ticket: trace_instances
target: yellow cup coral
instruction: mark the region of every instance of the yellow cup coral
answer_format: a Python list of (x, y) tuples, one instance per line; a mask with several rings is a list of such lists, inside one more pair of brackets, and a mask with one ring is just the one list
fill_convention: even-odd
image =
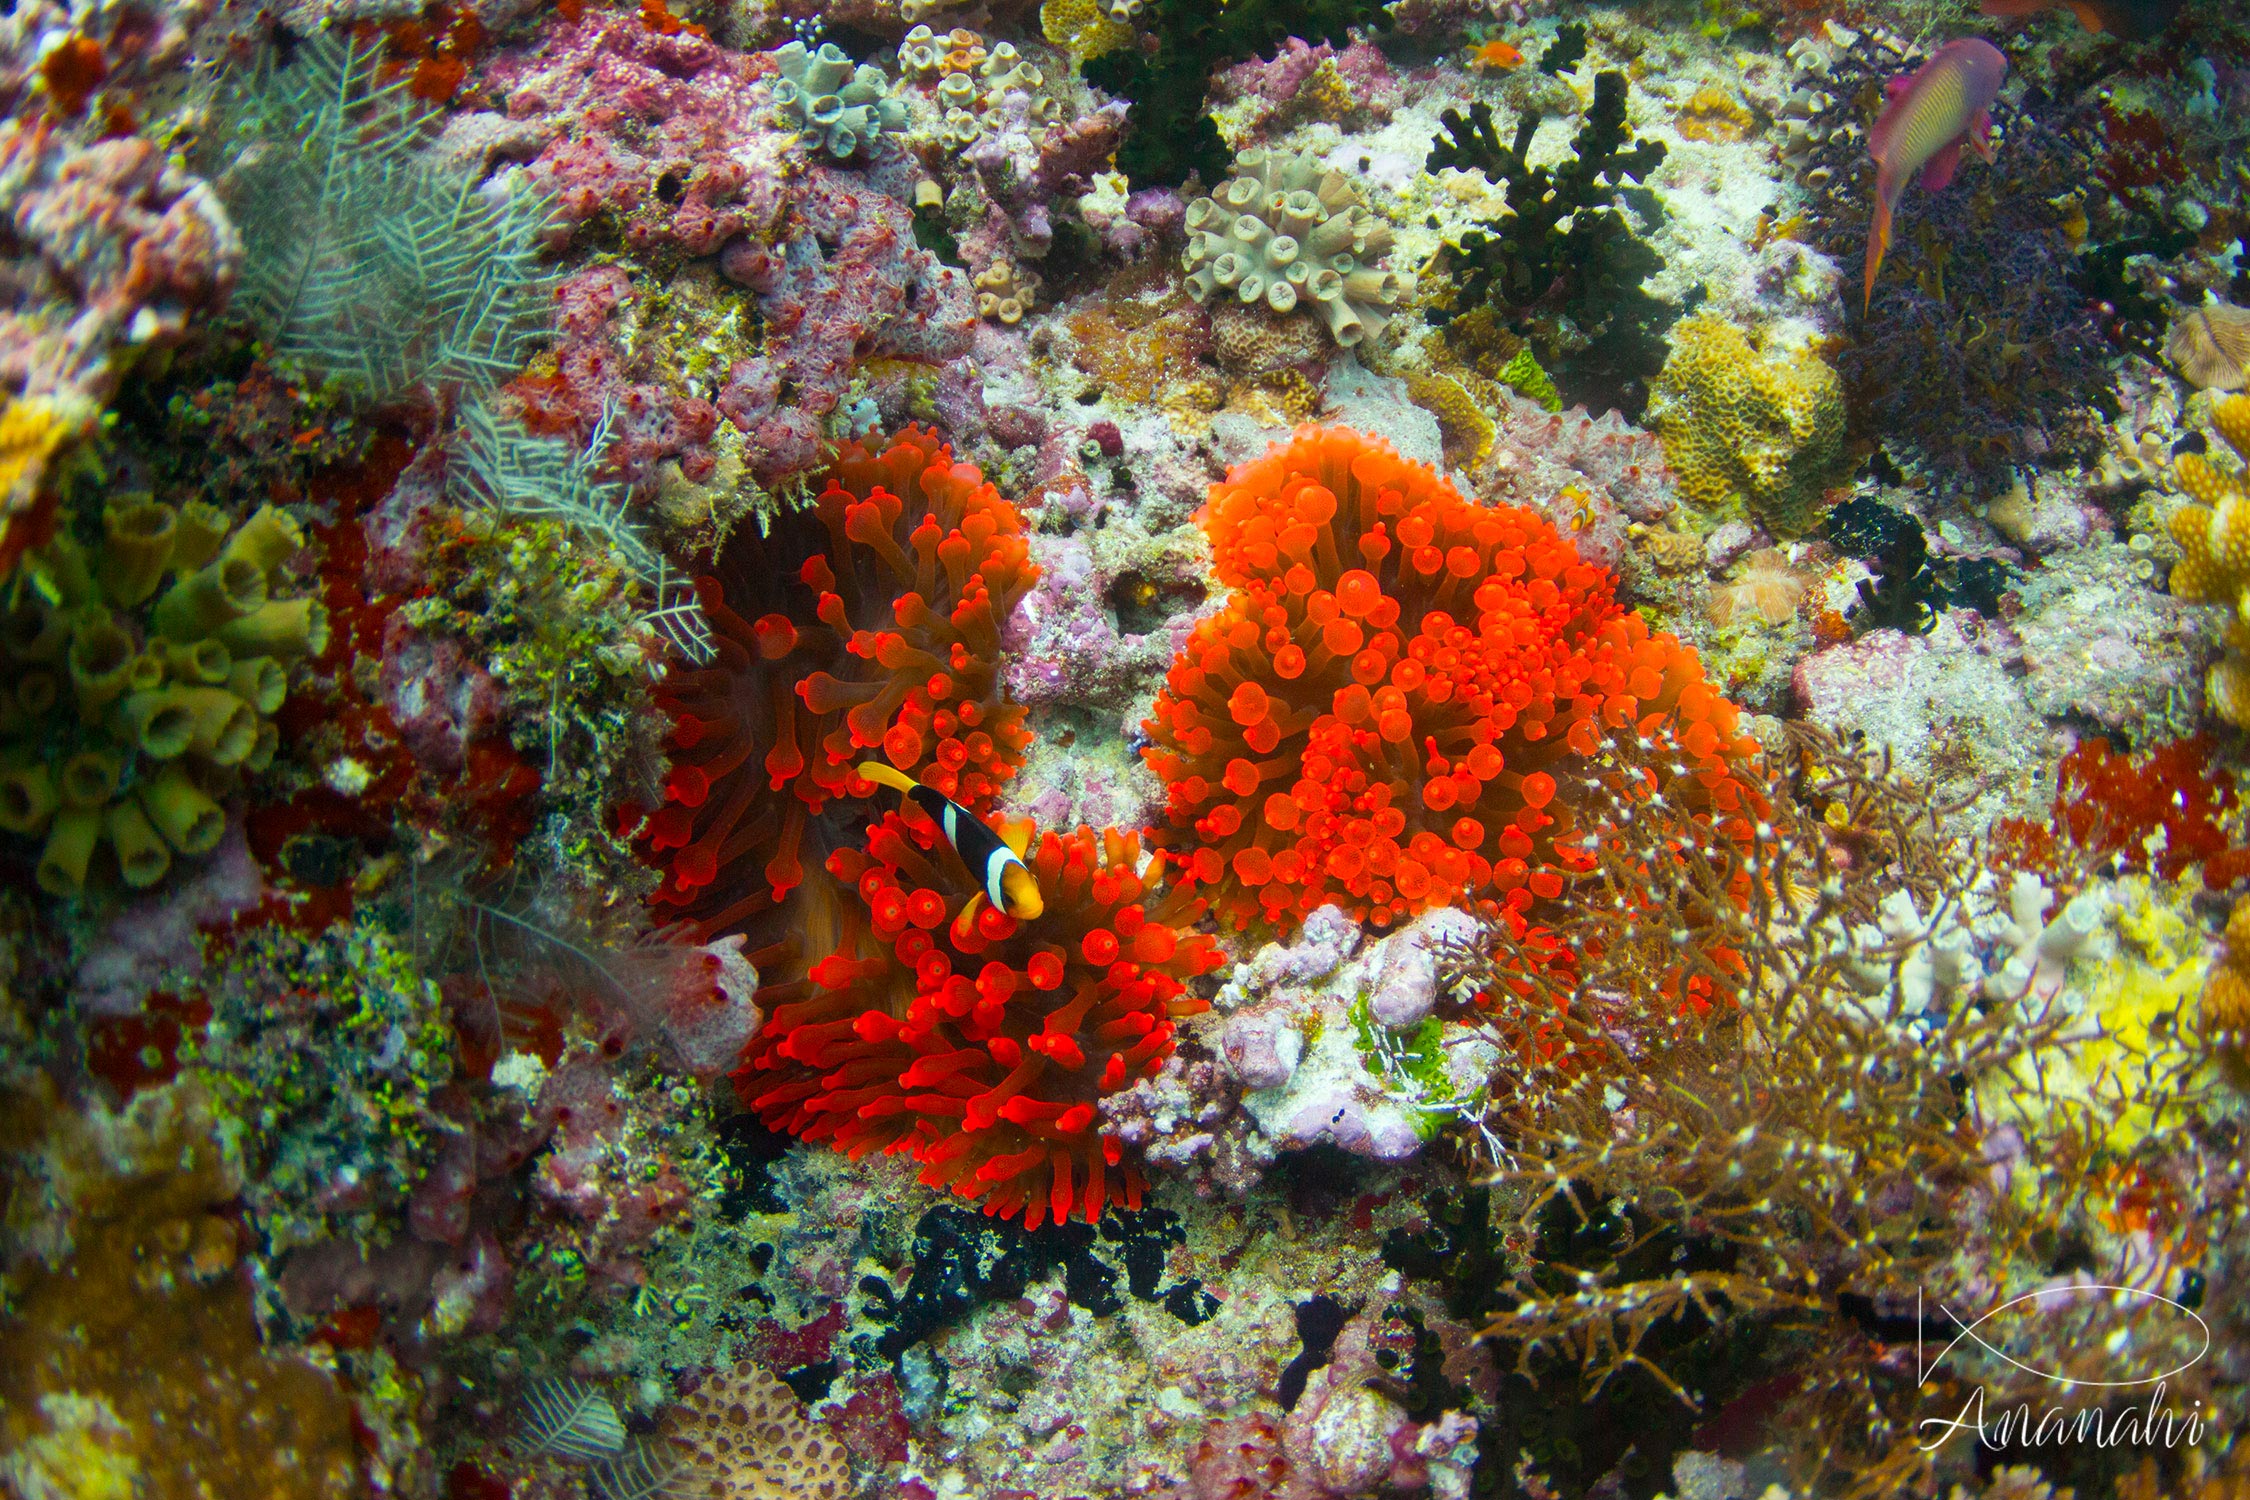
[(290, 584), (279, 566), (304, 545), (300, 530), (284, 511), (268, 505), (231, 530), (226, 515), (200, 502), (180, 508), (144, 500), (113, 502), (103, 513), (101, 542), (86, 545), (66, 530), (30, 558), (15, 600), (0, 618), (0, 653), (9, 671), (0, 688), (0, 830), (44, 840), (36, 879), (53, 896), (77, 894), (106, 846), (117, 874), (132, 888), (151, 887), (165, 876), (175, 854), (202, 855), (218, 844), (225, 827), (219, 797), (271, 760), (279, 736), (269, 717), (286, 697), (289, 666), (326, 646), (326, 614), (312, 597), (278, 597)]

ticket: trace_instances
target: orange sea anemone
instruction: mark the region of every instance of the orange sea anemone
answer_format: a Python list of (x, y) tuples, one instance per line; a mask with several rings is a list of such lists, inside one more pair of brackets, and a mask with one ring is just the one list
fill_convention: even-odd
[(1306, 428), (1213, 487), (1201, 516), (1228, 602), (1193, 631), (1144, 726), (1153, 742), (1145, 758), (1168, 786), (1166, 844), (1186, 852), (1186, 877), (1235, 928), (1261, 917), (1283, 931), (1330, 901), (1380, 927), (1442, 904), (1520, 915), (1593, 863), (1582, 838), (1570, 838), (1584, 808), (1613, 806), (1634, 759), (1659, 755), (1689, 771), (1688, 783), (1718, 811), (1735, 810), (1748, 794), (1737, 774), (1758, 750), (1737, 728), (1737, 710), (1706, 685), (1695, 653), (1614, 602), (1613, 581), (1531, 510), (1473, 505), (1426, 465), (1405, 461), (1384, 441), (1347, 430)]
[(1181, 931), (1201, 914), (1202, 904), (1185, 891), (1159, 892), (1161, 855), (1145, 873), (1138, 835), (1083, 829), (1030, 842), (1026, 861), (1042, 888), (1044, 912), (1022, 924), (985, 904), (965, 923), (962, 909), (981, 886), (927, 818), (887, 813), (869, 829), (864, 848), (838, 850), (826, 864), (849, 910), (842, 931), (821, 934), (810, 949), (828, 953), (799, 978), (762, 987), (757, 1001), (768, 1017), (736, 1079), (743, 1098), (772, 1127), (831, 1143), (855, 1159), (871, 1151), (904, 1152), (923, 1164), (921, 1182), (982, 1202), (985, 1212), (1038, 1225), (1076, 1212), (1091, 1224), (1111, 1201), (1138, 1208), (1144, 1180), (1117, 1140), (1096, 1129), (1098, 1098), (1156, 1072), (1173, 1049), (1174, 1019), (1205, 1009), (1183, 983), (1218, 966), (1220, 955), (1210, 938)]
[(675, 723), (665, 805), (640, 827), (644, 848), (669, 874), (655, 901), (660, 913), (691, 922), (706, 939), (739, 929), (801, 882), (806, 858), (818, 862), (826, 850), (806, 847), (808, 824), (834, 798), (867, 795), (850, 768), (871, 752), (974, 810), (982, 810), (1019, 765), (1030, 739), (1022, 708), (1007, 702), (999, 680), (1001, 625), (1035, 579), (1016, 509), (931, 431), (911, 426), (877, 448), (850, 442), (838, 455), (809, 511), (738, 531), (698, 590), (718, 648), (708, 667), (674, 669), (656, 695)]

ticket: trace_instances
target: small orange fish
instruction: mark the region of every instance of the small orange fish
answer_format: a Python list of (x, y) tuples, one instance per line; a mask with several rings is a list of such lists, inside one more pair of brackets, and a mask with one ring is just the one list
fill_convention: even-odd
[(1517, 48), (1503, 41), (1494, 40), (1483, 44), (1472, 54), (1471, 63), (1476, 66), (1496, 70), (1513, 68), (1522, 64), (1525, 58)]
[(2059, 4), (2075, 13), (2085, 30), (2110, 33), (2128, 41), (2144, 40), (2165, 30), (2182, 8), (2182, 0), (1985, 0), (1980, 9), (1988, 16), (2013, 17), (2030, 16)]

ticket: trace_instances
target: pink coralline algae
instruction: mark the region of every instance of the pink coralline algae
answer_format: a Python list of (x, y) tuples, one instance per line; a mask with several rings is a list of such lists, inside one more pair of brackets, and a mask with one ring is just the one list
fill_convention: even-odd
[[(918, 169), (894, 142), (878, 142), (861, 165), (839, 168), (775, 123), (772, 92), (777, 73), (770, 55), (739, 53), (685, 31), (659, 35), (629, 13), (589, 12), (583, 21), (557, 27), (534, 53), (494, 63), (489, 81), (505, 99), (517, 150), (536, 150), (529, 175), (556, 197), (558, 223), (583, 239), (610, 225), (637, 254), (717, 259), (711, 317), (740, 325), (709, 350), (678, 352), (679, 365), (718, 364), (686, 382), (623, 356), (625, 325), (647, 315), (641, 292), (621, 268), (595, 267), (566, 280), (558, 297), (561, 331), (552, 374), (535, 371), (514, 390), (536, 429), (587, 431), (606, 404), (615, 412), (626, 476), (637, 481), (670, 460), (691, 483), (709, 479), (728, 423), (739, 432), (751, 477), (766, 485), (816, 465), (828, 422), (861, 361), (892, 360), (930, 366), (937, 414), (960, 431), (976, 427), (982, 391), (964, 365), (976, 325), (969, 279), (914, 245), (909, 201)], [(726, 318), (735, 287), (749, 291), (757, 306)]]
[(1380, 50), (1363, 40), (1338, 49), (1325, 42), (1310, 46), (1297, 37), (1288, 37), (1272, 60), (1254, 59), (1221, 71), (1213, 88), (1214, 99), (1222, 105), (1238, 101), (1248, 104), (1261, 124), (1277, 124), (1307, 116), (1334, 120), (1349, 116), (1380, 122), (1389, 119), (1401, 100), (1400, 84)]
[[(936, 384), (930, 399), (942, 423), (952, 431), (972, 431), (981, 425), (982, 390), (965, 361), (977, 324), (969, 278), (914, 246), (904, 181), (891, 192), (874, 181), (879, 176), (814, 165), (798, 184), (789, 237), (769, 249), (738, 241), (720, 260), (726, 276), (757, 292), (765, 323), (767, 353), (734, 364), (716, 401), (721, 411), (750, 439), (753, 469), (761, 478), (810, 468), (818, 461), (822, 427), (849, 384), (855, 364), (864, 359), (900, 360), (928, 366)], [(885, 412), (886, 420), (902, 420), (908, 412)]]
[(12, 206), (7, 305), (0, 309), (0, 383), (21, 395), (106, 399), (131, 355), (179, 342), (193, 317), (221, 308), (233, 285), (240, 254), (239, 239), (208, 185), (177, 166), (161, 147), (130, 137), (79, 145), (44, 121), (16, 119), (0, 125), (0, 196)]
[(767, 238), (775, 231), (786, 203), (789, 136), (774, 126), (769, 82), (776, 70), (765, 56), (732, 52), (684, 30), (665, 36), (629, 13), (590, 10), (579, 24), (558, 26), (532, 54), (496, 60), (487, 81), (506, 101), (506, 115), (539, 142), (531, 178), (554, 195), (557, 218), (574, 229), (608, 215), (635, 251), (671, 250), (689, 256), (710, 255), (737, 237)]
[(1377, 1356), (1389, 1351), (1395, 1365), (1413, 1352), (1407, 1325), (1363, 1312), (1346, 1322), (1326, 1363), (1312, 1372), (1296, 1402), (1284, 1416), (1259, 1410), (1216, 1425), (1195, 1451), (1183, 1500), (1344, 1500), (1380, 1493), (1425, 1494), (1440, 1500), (1464, 1500), (1477, 1455), (1478, 1423), (1464, 1413), (1448, 1410), (1429, 1423), (1417, 1423), (1380, 1388), (1390, 1373)]

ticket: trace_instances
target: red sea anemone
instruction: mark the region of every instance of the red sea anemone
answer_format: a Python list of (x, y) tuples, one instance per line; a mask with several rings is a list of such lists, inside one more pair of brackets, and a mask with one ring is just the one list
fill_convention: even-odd
[(961, 912), (980, 886), (926, 818), (891, 813), (870, 827), (864, 848), (839, 850), (827, 862), (850, 913), (816, 948), (829, 954), (796, 981), (767, 985), (757, 999), (768, 1017), (736, 1079), (744, 1099), (773, 1127), (833, 1144), (855, 1159), (871, 1151), (904, 1152), (924, 1164), (920, 1179), (1032, 1226), (1076, 1212), (1092, 1223), (1110, 1201), (1138, 1208), (1144, 1181), (1117, 1141), (1096, 1129), (1098, 1098), (1156, 1072), (1173, 1049), (1174, 1019), (1206, 1008), (1182, 984), (1221, 962), (1210, 938), (1181, 931), (1203, 908), (1186, 891), (1158, 892), (1161, 855), (1145, 873), (1138, 836), (1086, 829), (1038, 837), (1025, 856), (1046, 901), (1042, 916), (1021, 924), (986, 904), (965, 924)]
[(875, 450), (853, 442), (838, 453), (810, 510), (739, 529), (698, 590), (718, 648), (709, 666), (675, 668), (656, 696), (675, 721), (665, 803), (642, 827), (645, 850), (669, 872), (655, 900), (660, 913), (690, 921), (705, 938), (739, 929), (802, 882), (808, 822), (834, 798), (854, 795), (852, 765), (872, 753), (977, 811), (1017, 769), (1029, 739), (1022, 708), (1006, 703), (998, 676), (1000, 625), (1035, 579), (1017, 512), (973, 466), (956, 462), (936, 434), (911, 426)]
[(1404, 461), (1386, 442), (1347, 430), (1306, 428), (1213, 487), (1202, 513), (1220, 582), (1233, 590), (1221, 612), (1200, 622), (1172, 668), (1149, 721), (1147, 761), (1168, 786), (1166, 844), (1188, 851), (1187, 882), (1208, 896), (1219, 918), (1239, 928), (1260, 917), (1284, 930), (1330, 901), (1380, 927), (1443, 904), (1506, 912), (1515, 926), (1536, 899), (1560, 896), (1567, 874), (1592, 868), (1583, 838), (1570, 838), (1582, 807), (1611, 806), (1630, 761), (1661, 754), (1714, 809), (1733, 811), (1747, 795), (1735, 775), (1757, 746), (1736, 731), (1737, 710), (1706, 685), (1695, 653), (1614, 602), (1612, 579), (1530, 510), (1472, 504), (1426, 465)]

